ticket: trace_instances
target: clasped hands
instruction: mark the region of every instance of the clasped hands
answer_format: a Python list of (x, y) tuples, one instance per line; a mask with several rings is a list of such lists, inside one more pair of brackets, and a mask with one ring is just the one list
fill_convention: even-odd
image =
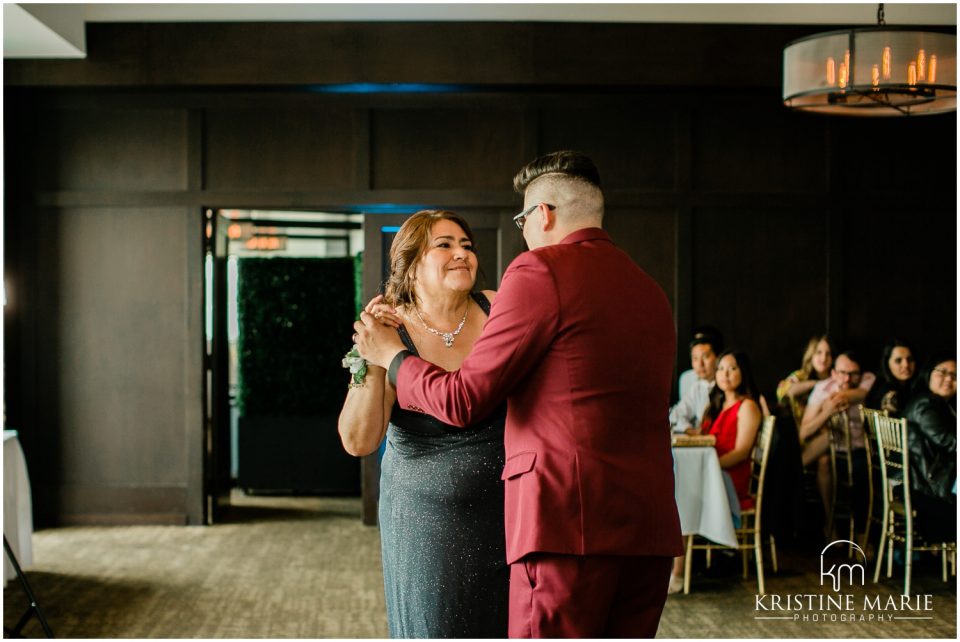
[(353, 324), (355, 332), (353, 338), (359, 353), (369, 364), (386, 369), (397, 353), (406, 349), (395, 329), (402, 324), (402, 320), (395, 309), (383, 303), (383, 296), (379, 295), (370, 301), (360, 315), (360, 319)]
[(850, 403), (850, 396), (846, 390), (841, 390), (835, 392), (823, 402), (825, 406), (828, 410), (831, 410), (830, 414), (846, 411), (849, 407)]

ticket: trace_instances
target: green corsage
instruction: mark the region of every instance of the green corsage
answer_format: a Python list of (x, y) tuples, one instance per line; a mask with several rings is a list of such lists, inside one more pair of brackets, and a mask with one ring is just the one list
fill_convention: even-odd
[(351, 349), (344, 356), (342, 363), (342, 367), (349, 369), (351, 376), (351, 380), (350, 387), (363, 387), (365, 384), (365, 379), (367, 372), (367, 361), (359, 354), (357, 345), (355, 343)]

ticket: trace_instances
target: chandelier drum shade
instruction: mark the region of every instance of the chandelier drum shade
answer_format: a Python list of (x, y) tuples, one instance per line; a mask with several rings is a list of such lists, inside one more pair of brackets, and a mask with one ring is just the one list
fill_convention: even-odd
[(793, 41), (786, 46), (783, 55), (783, 102), (788, 107), (804, 111), (857, 116), (892, 116), (934, 114), (956, 110), (956, 35), (880, 26), (823, 33)]

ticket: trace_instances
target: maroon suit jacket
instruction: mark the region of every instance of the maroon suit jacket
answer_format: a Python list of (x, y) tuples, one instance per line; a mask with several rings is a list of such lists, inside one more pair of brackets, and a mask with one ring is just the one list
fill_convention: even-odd
[(534, 551), (568, 554), (679, 556), (682, 552), (679, 519), (676, 506), (668, 411), (676, 338), (669, 302), (659, 285), (613, 244), (604, 230), (593, 228), (576, 231), (559, 244), (520, 254), (508, 267), (481, 336), (459, 370), (452, 373), (413, 356), (399, 357), (391, 367), (401, 407), (432, 414), (444, 422), (463, 426), (487, 416), (505, 397), (509, 401), (505, 432), (505, 521), (508, 564)]

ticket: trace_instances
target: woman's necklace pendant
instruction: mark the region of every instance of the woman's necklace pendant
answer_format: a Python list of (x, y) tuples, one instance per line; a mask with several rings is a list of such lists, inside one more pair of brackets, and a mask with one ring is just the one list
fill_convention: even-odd
[(461, 331), (465, 323), (467, 317), (467, 313), (469, 309), (469, 303), (464, 313), (463, 317), (455, 330), (451, 332), (443, 332), (427, 325), (420, 314), (419, 310), (414, 306), (414, 311), (425, 329), (429, 332), (439, 337), (443, 340), (445, 347), (452, 348), (455, 338)]

